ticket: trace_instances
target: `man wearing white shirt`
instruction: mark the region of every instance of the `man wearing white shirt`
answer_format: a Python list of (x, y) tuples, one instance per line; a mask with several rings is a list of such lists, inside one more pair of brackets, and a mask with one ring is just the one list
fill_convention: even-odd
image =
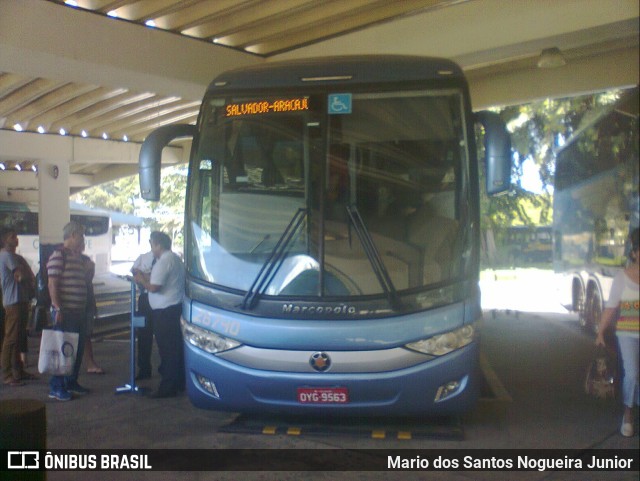
[(163, 232), (155, 231), (150, 234), (151, 250), (156, 260), (149, 277), (138, 271), (133, 278), (148, 291), (154, 335), (157, 343), (161, 360), (159, 371), (162, 378), (158, 389), (152, 396), (156, 398), (172, 397), (184, 389), (185, 379), (183, 349), (183, 341), (180, 326), (180, 317), (184, 293), (185, 277), (184, 265), (179, 257), (171, 251), (171, 238)]
[[(142, 380), (150, 378), (152, 374), (151, 358), (153, 342), (153, 328), (151, 314), (151, 308), (149, 304), (148, 293), (142, 286), (139, 286), (141, 291), (138, 300), (138, 310), (137, 314), (145, 317), (145, 326), (136, 328), (137, 346), (137, 353), (138, 373), (135, 380)], [(150, 251), (140, 255), (135, 261), (131, 270), (134, 276), (139, 272), (149, 276), (155, 263), (154, 254)]]

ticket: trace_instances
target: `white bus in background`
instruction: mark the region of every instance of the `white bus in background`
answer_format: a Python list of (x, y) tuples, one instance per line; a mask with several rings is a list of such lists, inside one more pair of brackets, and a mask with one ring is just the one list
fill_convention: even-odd
[[(19, 244), (17, 252), (28, 261), (34, 273), (39, 272), (39, 253), (40, 247), (38, 229), (38, 210), (37, 205), (18, 203), (0, 202), (0, 227), (14, 227), (18, 234)], [(91, 258), (96, 265), (96, 277), (110, 272), (112, 235), (111, 219), (108, 213), (87, 208), (87, 210), (71, 208), (71, 219), (76, 221), (85, 226), (85, 254)]]
[(639, 167), (639, 91), (636, 87), (623, 93), (616, 102), (584, 116), (583, 122), (570, 138), (556, 152), (554, 193), (553, 258), (555, 272), (564, 274), (564, 294), (573, 311), (578, 313), (581, 326), (589, 331), (598, 332), (604, 301), (608, 298), (615, 275), (626, 266), (630, 247), (627, 236), (640, 224)]

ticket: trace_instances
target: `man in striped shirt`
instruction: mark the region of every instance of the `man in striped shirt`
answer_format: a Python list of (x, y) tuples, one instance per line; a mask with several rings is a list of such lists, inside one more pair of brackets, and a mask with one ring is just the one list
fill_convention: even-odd
[(50, 380), (50, 390), (49, 397), (62, 401), (67, 401), (73, 399), (71, 393), (84, 394), (89, 391), (78, 384), (77, 380), (81, 364), (85, 339), (86, 310), (88, 294), (87, 277), (82, 256), (84, 245), (84, 226), (71, 220), (64, 228), (63, 233), (63, 246), (53, 252), (47, 264), (48, 284), (52, 305), (52, 320), (56, 328), (70, 332), (77, 332), (79, 336), (77, 352), (73, 373), (69, 376), (52, 376)]

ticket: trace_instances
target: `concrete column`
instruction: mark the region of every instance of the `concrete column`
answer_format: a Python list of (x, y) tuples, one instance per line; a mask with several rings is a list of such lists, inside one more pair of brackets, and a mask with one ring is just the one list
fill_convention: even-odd
[(61, 243), (63, 239), (62, 230), (64, 226), (70, 220), (69, 197), (69, 162), (59, 158), (54, 160), (42, 160), (38, 161), (38, 167), (39, 229), (41, 266), (45, 264), (54, 246)]

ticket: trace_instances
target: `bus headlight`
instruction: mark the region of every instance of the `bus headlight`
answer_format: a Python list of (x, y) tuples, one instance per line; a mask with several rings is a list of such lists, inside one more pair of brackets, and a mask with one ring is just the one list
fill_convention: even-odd
[(215, 354), (238, 347), (241, 343), (232, 339), (220, 335), (187, 322), (183, 319), (181, 319), (181, 326), (184, 339), (192, 345), (210, 353)]
[(430, 338), (410, 343), (405, 345), (408, 349), (435, 356), (441, 356), (463, 347), (469, 344), (474, 340), (475, 334), (475, 329), (474, 325), (466, 325), (455, 330), (437, 335)]

